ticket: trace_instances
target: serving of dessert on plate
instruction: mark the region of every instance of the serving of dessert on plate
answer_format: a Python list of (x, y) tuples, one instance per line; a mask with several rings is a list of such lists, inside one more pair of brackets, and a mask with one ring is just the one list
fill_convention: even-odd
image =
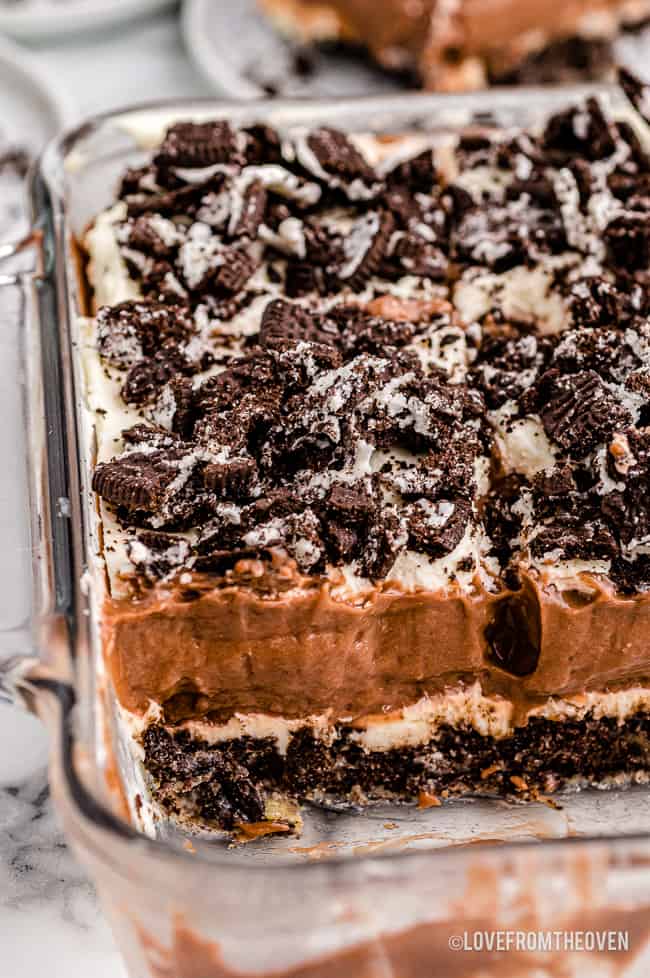
[[(566, 787), (645, 781), (650, 770), (650, 353), (650, 164), (647, 123), (633, 110), (615, 119), (595, 96), (554, 116), (533, 132), (468, 128), (461, 137), (251, 126), (237, 130), (227, 120), (176, 122), (146, 164), (124, 173), (113, 207), (97, 215), (83, 240), (93, 309), (81, 326), (87, 414), (94, 436), (104, 598), (102, 628), (105, 665), (157, 807), (184, 822), (250, 837), (299, 828), (301, 802), (350, 806), (391, 799), (435, 806), (452, 796), (477, 793), (526, 800)], [(642, 109), (645, 91), (626, 78), (629, 93)]]
[(489, 83), (539, 83), (600, 78), (612, 65), (612, 43), (622, 31), (640, 28), (650, 18), (649, 0), (553, 0), (547, 3), (506, 0), (257, 0), (281, 31), (304, 42), (341, 41), (366, 47), (375, 59), (391, 71), (415, 73), (425, 89), (460, 90), (479, 88)]

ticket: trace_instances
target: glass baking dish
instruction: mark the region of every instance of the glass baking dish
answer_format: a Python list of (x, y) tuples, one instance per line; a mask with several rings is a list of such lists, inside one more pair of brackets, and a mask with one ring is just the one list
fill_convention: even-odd
[(31, 648), (0, 663), (0, 692), (41, 714), (52, 733), (51, 782), (69, 839), (92, 874), (133, 978), (330, 978), (429, 978), (439, 976), (645, 975), (650, 973), (650, 790), (644, 786), (562, 796), (557, 803), (520, 806), (470, 799), (423, 811), (392, 805), (373, 807), (362, 814), (309, 808), (301, 839), (268, 839), (232, 850), (218, 837), (190, 836), (164, 822), (144, 819), (143, 782), (116, 730), (110, 691), (106, 688), (98, 636), (99, 575), (93, 572), (97, 547), (94, 503), (88, 484), (94, 441), (81, 412), (82, 393), (77, 324), (85, 305), (75, 242), (96, 213), (111, 202), (117, 176), (127, 166), (139, 163), (173, 118), (227, 117), (235, 123), (330, 124), (349, 130), (391, 133), (428, 129), (443, 141), (467, 125), (506, 129), (533, 124), (584, 94), (598, 91), (616, 110), (631, 111), (616, 88), (556, 90), (508, 90), (464, 96), (409, 95), (336, 101), (186, 102), (131, 109), (94, 119), (48, 146), (31, 181), (34, 230), (27, 240), (0, 248), (0, 260), (30, 248), (37, 254), (34, 270), (4, 275), (0, 284), (21, 286), (25, 307), (24, 335), (26, 434), (31, 470), (31, 509), (34, 550), (34, 603)]

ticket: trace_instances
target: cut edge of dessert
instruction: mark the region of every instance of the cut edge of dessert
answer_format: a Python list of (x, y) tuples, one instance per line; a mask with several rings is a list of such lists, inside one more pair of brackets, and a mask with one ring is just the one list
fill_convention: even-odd
[(94, 476), (106, 587), (102, 618), (104, 655), (123, 723), (160, 811), (192, 826), (224, 829), (240, 841), (300, 830), (300, 803), (364, 805), (375, 800), (410, 800), (427, 807), (467, 793), (531, 800), (568, 787), (646, 782), (650, 768), (650, 509), (645, 501), (650, 470), (650, 191), (646, 89), (626, 74), (623, 87), (640, 113), (612, 119), (596, 98), (556, 114), (536, 131), (492, 134), (476, 127), (439, 146), (423, 133), (388, 138), (326, 129), (276, 131), (262, 124), (235, 130), (227, 121), (173, 124), (151, 161), (124, 174), (116, 204), (95, 219), (83, 240), (96, 313), (80, 323), (88, 416), (98, 450)]
[(464, 91), (483, 88), (491, 84), (546, 84), (601, 80), (612, 73), (616, 60), (612, 45), (622, 32), (642, 29), (650, 18), (650, 3), (645, 0), (573, 0), (557, 4), (517, 3), (512, 0), (498, 0), (488, 5), (473, 0), (425, 0), (416, 4), (406, 0), (387, 0), (371, 3), (366, 0), (257, 0), (258, 5), (282, 34), (302, 44), (338, 43), (364, 49), (387, 71), (416, 78), (425, 90)]

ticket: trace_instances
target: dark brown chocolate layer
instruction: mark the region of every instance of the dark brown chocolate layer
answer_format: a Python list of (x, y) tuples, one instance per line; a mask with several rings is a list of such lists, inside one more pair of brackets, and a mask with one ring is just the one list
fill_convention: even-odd
[(431, 744), (381, 751), (366, 751), (355, 741), (353, 728), (340, 727), (338, 739), (330, 746), (305, 729), (292, 737), (285, 756), (278, 755), (274, 739), (241, 738), (212, 746), (190, 738), (186, 731), (172, 735), (160, 725), (150, 726), (144, 735), (145, 763), (157, 786), (157, 796), (171, 814), (192, 809), (196, 819), (228, 829), (245, 822), (257, 823), (263, 818), (265, 794), (278, 791), (298, 800), (331, 798), (336, 801), (353, 797), (413, 799), (424, 793), (438, 799), (456, 795), (472, 794), (527, 798), (558, 790), (575, 778), (594, 786), (610, 778), (650, 771), (650, 714), (636, 714), (623, 722), (589, 715), (580, 720), (553, 721), (536, 717), (507, 737), (499, 739), (481, 735), (475, 731), (443, 725)]
[(169, 721), (211, 714), (226, 721), (235, 713), (265, 713), (294, 718), (330, 712), (334, 719), (398, 709), (426, 695), (442, 692), (459, 681), (480, 681), (485, 694), (504, 695), (514, 704), (515, 720), (521, 722), (529, 709), (550, 697), (636, 684), (649, 678), (647, 644), (650, 625), (650, 595), (620, 598), (594, 580), (592, 592), (558, 592), (527, 576), (519, 592), (457, 594), (374, 590), (366, 602), (358, 604), (334, 600), (327, 586), (313, 586), (270, 597), (233, 582), (219, 589), (211, 578), (184, 586), (160, 586), (137, 601), (112, 602), (103, 615), (105, 651), (118, 698), (126, 709), (144, 714), (151, 700), (162, 705)]

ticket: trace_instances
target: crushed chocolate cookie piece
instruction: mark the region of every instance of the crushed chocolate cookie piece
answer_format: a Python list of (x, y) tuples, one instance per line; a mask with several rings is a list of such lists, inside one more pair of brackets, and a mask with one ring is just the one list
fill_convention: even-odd
[(587, 370), (563, 377), (555, 367), (540, 378), (536, 392), (539, 399), (539, 412), (547, 435), (577, 458), (582, 458), (602, 442), (618, 427), (626, 428), (631, 423), (631, 418), (627, 410), (619, 404), (594, 370)]
[(416, 224), (423, 221), (425, 216), (423, 207), (419, 199), (413, 195), (411, 188), (404, 186), (397, 186), (388, 189), (383, 198), (386, 207), (393, 215), (399, 227), (409, 228), (412, 223)]
[(343, 243), (344, 262), (338, 269), (338, 276), (342, 284), (358, 292), (362, 291), (366, 283), (379, 269), (382, 258), (385, 256), (394, 226), (394, 219), (389, 212), (371, 211), (358, 219)]
[(349, 523), (356, 524), (368, 518), (374, 511), (376, 505), (375, 501), (361, 482), (356, 484), (335, 484), (329, 492), (326, 502), (327, 511), (343, 524)]
[(277, 164), (282, 162), (282, 154), (281, 139), (279, 133), (270, 126), (263, 124), (256, 124), (243, 130), (247, 137), (247, 141), (245, 150), (246, 160), (249, 165)]
[(153, 512), (162, 507), (167, 492), (179, 475), (180, 464), (184, 457), (183, 453), (173, 449), (168, 451), (156, 450), (145, 453), (138, 451), (132, 451), (110, 462), (100, 464), (96, 467), (93, 478), (93, 488), (106, 502), (125, 507), (129, 510), (140, 510)]
[(560, 337), (560, 341), (553, 352), (552, 366), (559, 368), (564, 374), (572, 374), (587, 369), (593, 370), (605, 381), (625, 383), (630, 379), (630, 374), (644, 361), (639, 356), (644, 343), (644, 333), (630, 329), (624, 333), (614, 328), (594, 327), (588, 330), (581, 329), (568, 331)]
[(340, 524), (330, 520), (323, 526), (329, 552), (333, 557), (335, 564), (349, 561), (360, 555), (360, 536), (354, 528)]
[(576, 326), (594, 327), (623, 325), (633, 318), (635, 311), (630, 297), (603, 278), (598, 277), (582, 278), (571, 285), (570, 302), (573, 319)]
[(604, 232), (604, 238), (610, 259), (616, 267), (633, 271), (640, 271), (648, 268), (650, 264), (650, 222), (648, 213), (638, 213), (629, 211), (623, 214), (613, 220), (606, 228)]
[(363, 353), (380, 356), (389, 354), (394, 350), (407, 346), (414, 338), (417, 331), (411, 322), (396, 321), (378, 316), (369, 315), (356, 307), (339, 306), (332, 309), (329, 315), (339, 328), (339, 344), (346, 361)]
[(171, 377), (168, 388), (170, 403), (165, 403), (164, 408), (171, 413), (171, 430), (185, 439), (189, 440), (191, 436), (194, 422), (193, 397), (193, 384), (191, 378), (178, 374)]
[(634, 126), (626, 120), (617, 120), (616, 129), (619, 140), (627, 145), (630, 151), (630, 157), (622, 169), (627, 172), (616, 171), (612, 176), (616, 184), (616, 178), (623, 178), (627, 176), (631, 178), (630, 185), (634, 183), (633, 179), (636, 175), (638, 181), (640, 173), (645, 175), (645, 183), (647, 187), (647, 176), (650, 170), (650, 156), (644, 147)]
[(246, 498), (257, 481), (257, 467), (254, 459), (250, 458), (233, 457), (227, 458), (223, 461), (208, 463), (203, 470), (203, 480), (206, 487), (214, 492), (218, 498), (233, 497), (240, 500)]
[(154, 582), (165, 578), (187, 565), (191, 552), (190, 543), (183, 537), (151, 530), (140, 530), (136, 536), (127, 542), (127, 556), (137, 571), (150, 581)]
[(405, 517), (399, 513), (396, 507), (391, 505), (382, 507), (378, 519), (371, 524), (359, 561), (362, 572), (372, 580), (382, 580), (388, 577), (400, 553), (404, 551), (409, 541), (409, 534)]
[(153, 356), (142, 359), (129, 368), (121, 392), (122, 398), (126, 404), (141, 405), (149, 403), (156, 398), (164, 387), (176, 374), (184, 372), (192, 373), (192, 367), (183, 354), (174, 345), (169, 348), (157, 351)]
[(633, 560), (618, 556), (613, 559), (610, 566), (609, 576), (620, 594), (631, 596), (639, 594), (647, 594), (650, 590), (650, 555), (641, 554)]
[(434, 281), (444, 281), (448, 270), (449, 261), (439, 247), (415, 233), (410, 232), (399, 236), (392, 246), (392, 253), (399, 262), (405, 274), (421, 277), (428, 278)]
[(302, 261), (289, 262), (286, 272), (285, 293), (290, 298), (299, 298), (314, 293), (325, 293), (325, 282), (320, 270), (308, 262)]
[(180, 122), (173, 125), (167, 132), (160, 148), (154, 159), (154, 163), (159, 167), (203, 168), (217, 164), (242, 164), (243, 160), (237, 135), (228, 121), (216, 121), (202, 123)]
[[(329, 127), (325, 127), (310, 131), (306, 141), (309, 149), (317, 159), (319, 166), (326, 174), (341, 178), (347, 182), (360, 181), (368, 188), (377, 182), (377, 177), (373, 170), (360, 152), (343, 132)], [(317, 171), (314, 175), (318, 177)]]
[(206, 379), (197, 390), (195, 402), (197, 413), (208, 415), (238, 407), (244, 396), (255, 391), (258, 386), (261, 393), (277, 388), (278, 384), (275, 362), (267, 351), (255, 351), (246, 356), (233, 360), (227, 369)]
[(548, 122), (543, 138), (543, 147), (553, 162), (563, 165), (577, 155), (593, 162), (612, 155), (616, 148), (615, 135), (597, 99), (591, 96), (583, 106), (573, 107), (552, 117)]
[(502, 206), (496, 203), (487, 208), (475, 208), (465, 213), (451, 233), (452, 256), (464, 263), (486, 265), (497, 273), (503, 273), (516, 266), (526, 265), (531, 259), (531, 253), (543, 251), (552, 254), (563, 252), (567, 246), (567, 239), (560, 215), (557, 211), (536, 209), (524, 198)]
[(277, 363), (282, 369), (285, 396), (290, 396), (310, 386), (318, 372), (338, 369), (342, 363), (342, 358), (339, 350), (328, 343), (324, 344), (302, 341), (296, 341), (285, 345), (283, 349), (277, 353)]
[(315, 315), (303, 307), (296, 304), (292, 304), (282, 299), (277, 299), (270, 302), (264, 310), (260, 327), (259, 342), (263, 348), (281, 350), (293, 345), (294, 341), (304, 340), (312, 343), (337, 345), (338, 339), (336, 324), (325, 316)]
[(553, 469), (537, 473), (533, 479), (533, 490), (542, 499), (556, 500), (570, 495), (575, 492), (577, 487), (572, 469), (568, 464), (558, 464)]
[(552, 182), (547, 176), (534, 174), (525, 178), (516, 178), (506, 188), (506, 199), (517, 201), (525, 194), (533, 203), (537, 207), (542, 210), (555, 210), (558, 206), (557, 196)]
[(472, 373), (485, 395), (489, 407), (493, 409), (501, 407), (506, 401), (516, 399), (533, 384), (538, 375), (544, 372), (552, 354), (554, 344), (551, 339), (537, 336), (528, 326), (508, 323), (498, 323), (489, 317), (483, 325), (479, 347)]
[(128, 229), (128, 236), (127, 241), (129, 248), (137, 250), (155, 259), (168, 259), (173, 257), (184, 236), (180, 229), (170, 220), (158, 215), (144, 214), (136, 218)]
[[(174, 266), (170, 262), (163, 260), (156, 260), (142, 268), (138, 266), (135, 271), (135, 277), (141, 279), (141, 286), (144, 298), (148, 301), (174, 306), (192, 299), (187, 290), (177, 277)], [(129, 257), (123, 253), (127, 266), (130, 266)], [(129, 255), (133, 256), (135, 252), (129, 250)]]
[(134, 446), (143, 445), (158, 449), (166, 449), (174, 446), (178, 444), (179, 440), (178, 436), (160, 425), (139, 423), (122, 432), (122, 439), (125, 445)]
[(414, 549), (427, 554), (434, 559), (447, 555), (457, 547), (464, 535), (469, 520), (469, 505), (463, 501), (440, 500), (436, 502), (422, 499), (407, 508), (407, 520), (410, 543)]
[(255, 257), (243, 248), (232, 248), (223, 253), (221, 263), (217, 268), (213, 278), (213, 284), (218, 293), (229, 295), (237, 295), (242, 291), (260, 264)]
[(234, 238), (247, 238), (254, 239), (257, 235), (264, 219), (267, 201), (267, 192), (263, 184), (259, 181), (253, 181), (244, 188), (237, 206), (230, 218), (229, 233)]
[[(647, 489), (650, 472), (650, 431), (645, 428), (640, 430), (630, 429), (611, 443), (609, 453), (610, 477), (616, 479), (617, 488), (602, 496), (601, 508), (617, 532), (628, 551), (627, 556), (635, 558), (637, 549), (643, 554), (646, 540), (650, 537), (650, 506)], [(610, 451), (615, 444), (616, 455)], [(617, 456), (621, 464), (616, 467)]]
[(139, 167), (132, 167), (127, 169), (124, 173), (121, 179), (118, 191), (118, 198), (123, 199), (144, 193), (153, 194), (160, 190), (156, 182), (156, 168), (151, 164), (146, 164)]
[(298, 513), (291, 513), (284, 517), (275, 517), (267, 522), (258, 524), (244, 534), (243, 541), (247, 547), (266, 549), (271, 548), (281, 548), (287, 551), (303, 572), (314, 572), (322, 570), (324, 565), (325, 548), (321, 535), (321, 524), (316, 514), (309, 507)]
[[(234, 567), (240, 556), (239, 552), (243, 546), (242, 541), (242, 533), (246, 519), (244, 507), (237, 502), (220, 500), (216, 502), (213, 513), (207, 523), (200, 528), (198, 541), (195, 547), (200, 558), (206, 557), (224, 567), (223, 572)], [(208, 570), (206, 561), (200, 559), (200, 569)], [(224, 553), (230, 553), (230, 562), (226, 568)]]
[(173, 190), (162, 190), (153, 194), (145, 193), (128, 196), (126, 200), (127, 206), (127, 218), (136, 220), (140, 215), (155, 214), (166, 219), (194, 217), (206, 195), (216, 191), (220, 186), (223, 179), (222, 175), (213, 175), (210, 179), (199, 184), (183, 185)]
[(426, 149), (414, 157), (400, 162), (386, 174), (386, 182), (390, 188), (398, 187), (407, 188), (411, 194), (416, 192), (425, 193), (431, 193), (438, 185), (439, 179), (435, 164), (433, 149)]
[(543, 525), (529, 544), (532, 555), (557, 561), (558, 555), (564, 560), (581, 559), (589, 560), (600, 559), (607, 559), (616, 555), (618, 551), (618, 545), (614, 536), (607, 527), (599, 523), (586, 522), (583, 516), (573, 516), (566, 514), (558, 514), (552, 521)]
[(164, 347), (179, 347), (195, 330), (195, 325), (188, 308), (182, 305), (170, 305), (154, 302), (130, 301), (113, 306), (104, 306), (98, 312), (96, 320), (99, 353), (104, 358), (121, 367), (131, 367), (144, 357), (153, 356)]
[(447, 216), (449, 222), (453, 227), (458, 226), (466, 215), (473, 210), (476, 206), (474, 199), (468, 191), (456, 183), (450, 183), (445, 189), (441, 199), (441, 204)]

